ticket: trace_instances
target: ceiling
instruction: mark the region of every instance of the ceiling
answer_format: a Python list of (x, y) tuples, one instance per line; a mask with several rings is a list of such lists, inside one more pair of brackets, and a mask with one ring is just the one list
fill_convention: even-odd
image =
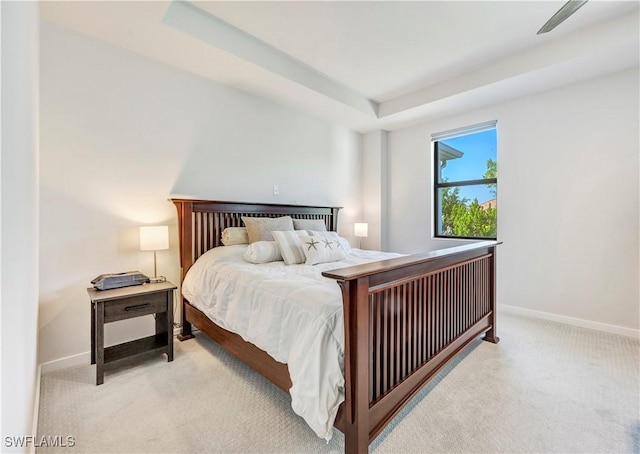
[(639, 1), (590, 1), (552, 32), (536, 36), (537, 30), (563, 5), (565, 1), (423, 1), (413, 2), (381, 1), (189, 2), (41, 2), (42, 19), (116, 46), (215, 81), (293, 107), (361, 132), (396, 128), (584, 80), (639, 65)]

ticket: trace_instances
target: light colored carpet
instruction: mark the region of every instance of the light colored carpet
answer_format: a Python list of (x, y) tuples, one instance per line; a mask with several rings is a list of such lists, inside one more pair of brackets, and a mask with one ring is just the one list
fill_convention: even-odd
[[(574, 452), (621, 453), (640, 452), (640, 345), (637, 340), (545, 321), (503, 314), (499, 318), (499, 345), (474, 341), (455, 362), (442, 371), (394, 420), (370, 446), (371, 452), (472, 453), (506, 452), (511, 453)], [(344, 438), (338, 430), (329, 444), (317, 438), (301, 419), (292, 412), (288, 396), (200, 334), (195, 340), (175, 343), (175, 361), (167, 363), (164, 355), (148, 355), (114, 365), (106, 372), (104, 385), (95, 386), (95, 367), (87, 364), (42, 376), (38, 436), (74, 436), (76, 447), (56, 449), (40, 448), (37, 452), (184, 453), (343, 452)]]

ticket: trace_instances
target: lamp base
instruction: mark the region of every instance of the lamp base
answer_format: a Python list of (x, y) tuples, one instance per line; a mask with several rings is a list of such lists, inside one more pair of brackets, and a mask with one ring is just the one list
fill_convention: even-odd
[(150, 283), (157, 283), (166, 282), (166, 277), (162, 276), (158, 276), (150, 278)]

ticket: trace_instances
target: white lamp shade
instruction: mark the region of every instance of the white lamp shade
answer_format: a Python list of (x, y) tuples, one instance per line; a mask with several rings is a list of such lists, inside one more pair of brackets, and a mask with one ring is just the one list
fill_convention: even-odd
[(169, 241), (168, 226), (140, 226), (140, 250), (145, 251), (153, 250), (151, 251), (169, 249)]
[(368, 235), (368, 223), (355, 223), (354, 226), (354, 235), (357, 237), (367, 237)]

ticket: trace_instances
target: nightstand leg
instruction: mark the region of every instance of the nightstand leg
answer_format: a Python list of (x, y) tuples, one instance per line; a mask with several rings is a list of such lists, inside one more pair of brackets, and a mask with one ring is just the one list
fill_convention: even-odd
[(173, 360), (173, 341), (172, 337), (173, 326), (172, 298), (172, 292), (167, 292), (167, 311), (165, 312), (157, 313), (155, 317), (155, 334), (166, 334), (167, 338), (167, 348), (166, 353), (169, 362)]
[(95, 317), (96, 317), (95, 303), (92, 303), (91, 306), (91, 363), (92, 365), (96, 363), (95, 345), (96, 329), (96, 324), (95, 326), (96, 321)]
[(96, 385), (101, 385), (104, 381), (104, 308), (104, 303), (97, 303), (95, 311), (95, 343), (96, 381)]
[(168, 362), (174, 361), (173, 360), (173, 312), (174, 292), (170, 290), (167, 294), (167, 308), (168, 306), (167, 315), (167, 331), (168, 353), (167, 351)]

